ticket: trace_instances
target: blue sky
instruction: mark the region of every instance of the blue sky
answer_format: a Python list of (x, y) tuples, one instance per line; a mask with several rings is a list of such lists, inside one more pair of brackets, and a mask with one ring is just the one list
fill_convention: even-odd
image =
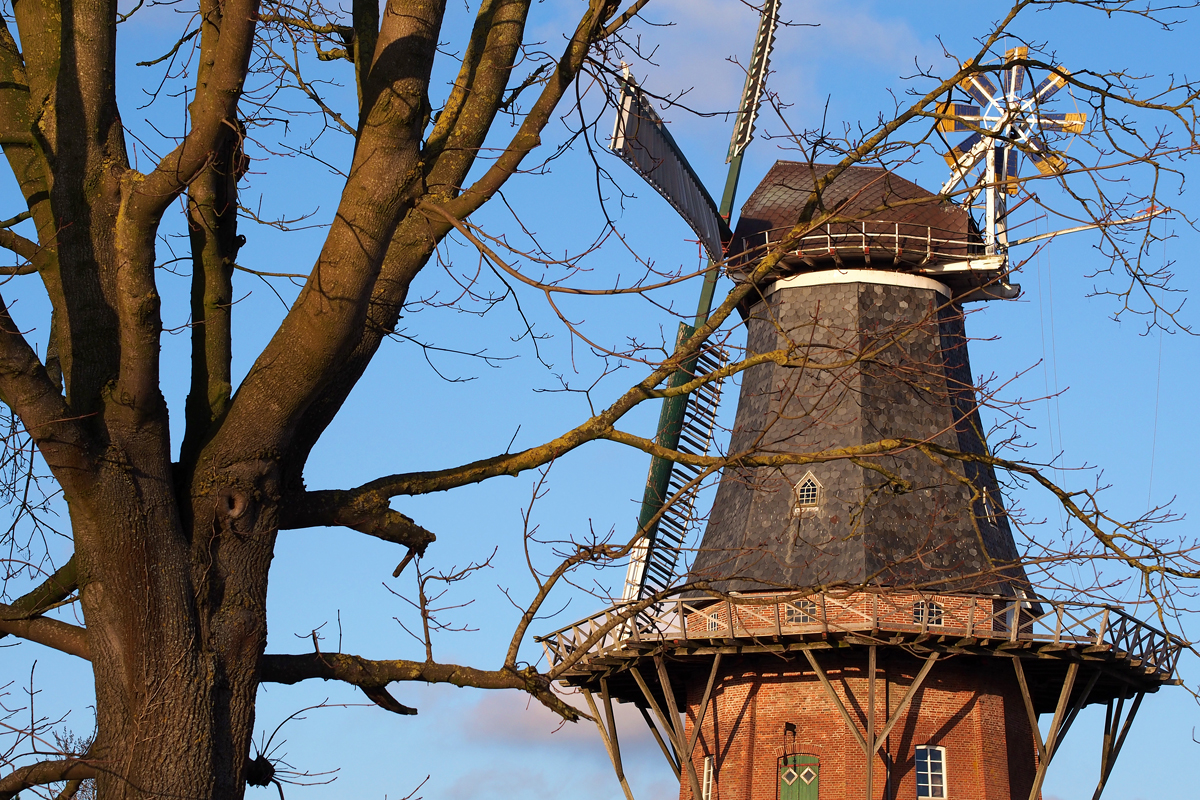
[[(1103, 263), (1094, 233), (1057, 240), (1023, 268), (1021, 299), (977, 309), (968, 320), (974, 371), (1008, 381), (1007, 398), (1057, 398), (1030, 402), (1025, 437), (1034, 459), (1062, 450), (1064, 464), (1097, 468), (1062, 473), (1068, 485), (1110, 484), (1109, 506), (1128, 517), (1169, 499), (1184, 518), (1170, 534), (1193, 539), (1197, 497), (1189, 481), (1197, 424), (1192, 412), (1199, 342), (1189, 334), (1150, 335), (1136, 316), (1114, 322), (1112, 300), (1088, 295), (1105, 280), (1088, 277)], [(352, 486), (385, 473), (442, 467), (539, 442), (587, 418), (588, 395), (546, 392), (561, 374), (575, 386), (591, 386), (601, 369), (556, 321), (538, 296), (521, 300), (544, 334), (542, 366), (520, 333), (517, 311), (505, 304), (483, 318), (451, 309), (424, 308), (401, 321), (406, 334), (439, 347), (517, 357), (496, 366), (441, 353), (430, 356), (440, 373), (473, 380), (451, 383), (439, 377), (413, 343), (388, 343), (314, 453), (306, 478), (311, 488)], [(621, 796), (594, 728), (561, 725), (523, 695), (418, 685), (393, 686), (396, 698), (421, 710), (417, 717), (391, 716), (343, 685), (319, 684), (263, 689), (258, 724), (267, 734), (295, 710), (325, 701), (353, 706), (321, 708), (285, 725), (275, 738), (291, 765), (314, 773), (341, 768), (332, 785), (288, 789), (288, 798), (405, 797), (429, 774), (420, 794), (430, 798), (534, 798), (562, 792), (586, 799)], [(943, 69), (947, 51), (962, 57), (1004, 4), (785, 2), (784, 18), (820, 27), (784, 27), (779, 34), (769, 88), (786, 104), (785, 121), (800, 128), (868, 124), (903, 100), (916, 64)], [(408, 606), (391, 592), (412, 593), (411, 572), (392, 581), (398, 549), (346, 530), (283, 532), (271, 575), (269, 652), (303, 652), (311, 629), (321, 627), (325, 648), (342, 650), (376, 658), (421, 658), (423, 650), (395, 621), (413, 622)], [(396, 501), (393, 506), (439, 534), (426, 566), (447, 568), (495, 555), (490, 569), (451, 589), (448, 602), (475, 602), (453, 614), (473, 631), (438, 636), (437, 659), (497, 667), (517, 614), (504, 592), (520, 603), (533, 593), (520, 540), (536, 475), (521, 475), (438, 495)], [(658, 48), (651, 63), (635, 62), (634, 73), (649, 89), (666, 93), (693, 87), (687, 102), (703, 111), (723, 111), (736, 106), (743, 75), (727, 58), (746, 59), (758, 19), (739, 0), (655, 0), (647, 16), (674, 27), (640, 29)], [(530, 518), (549, 539), (632, 530), (648, 461), (636, 452), (598, 443), (556, 463)], [(1060, 9), (1031, 15), (1018, 32), (1050, 43), (1068, 69), (1123, 69), (1163, 77), (1196, 69), (1194, 21), (1169, 34), (1146, 22)], [(1200, 713), (1185, 690), (1175, 688), (1148, 699), (1105, 795), (1112, 800), (1190, 795), (1200, 780), (1200, 760), (1191, 733)], [(548, 249), (579, 251), (601, 233), (591, 161), (577, 148), (551, 165), (549, 174), (520, 176), (505, 192), (508, 200)], [(268, 218), (313, 212), (312, 223), (324, 223), (336, 205), (337, 176), (303, 157), (274, 164), (252, 148), (255, 159), (242, 200)], [(601, 162), (634, 197), (614, 213), (633, 250), (667, 268), (699, 266), (693, 234), (619, 160), (601, 152)], [(70, 725), (88, 728), (87, 671), (68, 659), (24, 646), (4, 651), (5, 677), (27, 676), (35, 658), (39, 708), (49, 715), (71, 710)], [(672, 337), (677, 320), (642, 299), (567, 304), (588, 335), (618, 345), (629, 334), (651, 341)], [(1090, 798), (1103, 712), (1085, 714), (1068, 737), (1046, 784), (1046, 798)], [(246, 223), (242, 264), (267, 271), (308, 271), (324, 231), (319, 228), (286, 234)], [(730, 121), (669, 111), (671, 129), (714, 194), (722, 184)], [(285, 308), (264, 282), (245, 276), (237, 289), (237, 369), (246, 370)], [(678, 789), (638, 717), (620, 710), (628, 773), (638, 798), (672, 798)], [(784, 120), (765, 110), (744, 168), (739, 205), (775, 159), (787, 157)], [(1197, 236), (1181, 218), (1153, 223), (1174, 237), (1150, 256), (1177, 261), (1175, 287), (1194, 291)], [(121, 34), (135, 61), (160, 55), (176, 20), (160, 12), (136, 19)], [(131, 65), (121, 71), (128, 127), (150, 139), (149, 121), (178, 118), (179, 103), (132, 112), (144, 75)], [(611, 241), (586, 258), (588, 285), (605, 285), (638, 269), (631, 255)], [(167, 401), (181, 413), (186, 386), (187, 335), (167, 335), (163, 342)], [(455, 290), (450, 274), (474, 271), (476, 261), (462, 247), (447, 247), (448, 268), (429, 266), (413, 293), (441, 297)], [(565, 19), (581, 5), (550, 2), (537, 5), (533, 29), (556, 51)], [(187, 322), (186, 278), (162, 275), (166, 326)], [(1030, 489), (1016, 498), (1051, 536), (1060, 516), (1046, 498)], [(932, 189), (943, 179), (946, 165), (934, 155), (902, 173)], [(597, 601), (565, 593), (567, 607), (542, 630), (590, 614)], [(353, 80), (343, 63), (316, 67), (343, 84), (328, 95), (349, 108)], [(592, 396), (600, 404), (640, 376), (634, 367), (600, 382)], [(686, 284), (656, 298), (690, 311), (699, 286)], [(474, 220), (496, 233), (516, 227), (502, 210), (489, 209)], [(633, 414), (624, 427), (649, 436), (658, 410), (649, 407)], [(18, 306), (18, 320), (36, 327), (42, 308), (33, 291)], [(332, 139), (320, 151), (334, 164), (345, 164), (349, 144)], [(1164, 199), (1189, 215), (1200, 211), (1193, 193)], [(470, 20), (461, 3), (451, 3), (455, 37)], [(614, 569), (595, 577), (613, 586), (622, 576)], [(306, 129), (299, 123), (289, 143), (302, 144)], [(547, 142), (563, 139), (564, 125), (557, 122)], [(285, 282), (275, 286), (286, 301), (294, 293)], [(552, 563), (549, 552), (534, 553), (541, 567)], [(1198, 325), (1186, 306), (1182, 320)]]

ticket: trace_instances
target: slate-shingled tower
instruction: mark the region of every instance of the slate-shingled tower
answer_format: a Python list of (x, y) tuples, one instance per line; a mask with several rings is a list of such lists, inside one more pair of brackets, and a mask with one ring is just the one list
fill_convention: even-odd
[[(881, 169), (852, 168), (833, 182), (823, 197), (825, 205), (852, 219), (870, 213), (869, 219), (824, 225), (805, 238), (800, 254), (785, 259), (783, 273), (761, 288), (745, 313), (749, 354), (792, 348), (796, 358), (811, 358), (812, 368), (768, 363), (746, 371), (729, 451), (795, 454), (856, 447), (887, 439), (911, 439), (973, 454), (987, 452), (973, 393), (960, 298), (980, 283), (981, 275), (962, 269), (955, 275), (940, 274), (947, 263), (964, 263), (978, 249), (970, 218), (960, 207), (933, 204), (927, 191)], [(691, 575), (695, 579), (730, 579), (726, 588), (737, 591), (773, 587), (869, 585), (986, 591), (1008, 594), (1024, 582), (992, 469), (911, 451), (899, 456), (831, 461), (808, 466), (726, 471)], [(744, 205), (733, 243), (735, 259), (760, 253), (792, 228), (824, 167), (779, 161)]]
[[(1108, 702), (1099, 794), (1142, 696), (1171, 680), (1180, 643), (1110, 607), (1062, 603), (1032, 598), (991, 467), (943, 453), (986, 454), (967, 353), (962, 303), (1011, 296), (1002, 255), (988, 255), (967, 212), (882, 169), (849, 168), (826, 187), (820, 201), (840, 219), (810, 232), (744, 306), (749, 354), (791, 350), (790, 363), (769, 361), (744, 372), (730, 452), (846, 455), (845, 450), (884, 441), (882, 451), (788, 466), (726, 469), (688, 578), (719, 590), (678, 594), (632, 617), (622, 604), (543, 637), (552, 668), (586, 695), (628, 799), (611, 702), (624, 701), (639, 705), (681, 783), (680, 800), (1035, 799), (1058, 743), (1084, 704)], [(729, 253), (734, 275), (792, 228), (828, 167), (778, 161), (744, 205)], [(1037, 715), (1053, 712), (1044, 742)]]

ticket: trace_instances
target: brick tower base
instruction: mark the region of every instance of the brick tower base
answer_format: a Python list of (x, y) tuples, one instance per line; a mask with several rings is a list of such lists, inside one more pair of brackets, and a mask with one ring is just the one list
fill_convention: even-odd
[[(818, 676), (803, 657), (790, 653), (787, 658), (769, 655), (726, 656), (719, 665), (692, 758), (706, 800), (828, 800), (866, 797), (866, 757), (862, 746)], [(1028, 797), (1037, 771), (1036, 747), (1016, 676), (1007, 659), (947, 656), (935, 663), (884, 739), (873, 762), (872, 795), (878, 800), (917, 799), (917, 748), (940, 748), (945, 796), (957, 800), (1005, 800)], [(868, 648), (862, 647), (845, 652), (815, 650), (815, 659), (859, 732), (869, 740), (868, 729), (880, 736), (926, 661), (903, 650), (881, 646), (877, 648), (874, 726), (868, 726), (869, 687)], [(709, 675), (695, 671), (687, 685), (686, 731), (689, 738), (698, 718)], [(816, 767), (809, 784), (801, 784), (785, 770), (791, 765)], [(693, 799), (689, 779), (681, 781), (681, 800)]]

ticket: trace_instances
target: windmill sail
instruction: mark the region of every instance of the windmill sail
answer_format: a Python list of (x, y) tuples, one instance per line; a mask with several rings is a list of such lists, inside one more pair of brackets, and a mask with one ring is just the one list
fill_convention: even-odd
[(731, 236), (727, 221), (720, 215), (716, 204), (699, 179), (655, 110), (651, 101), (630, 76), (624, 76), (622, 98), (610, 147), (668, 201), (697, 235), (710, 258), (719, 263), (723, 258), (723, 247)]
[[(634, 548), (627, 571), (623, 600), (630, 600), (646, 594), (664, 591), (675, 583), (679, 554), (694, 520), (694, 506), (701, 484), (695, 480), (703, 472), (702, 468), (673, 461), (670, 465), (666, 496), (673, 497), (679, 493), (679, 499), (664, 509), (658, 521)], [(686, 454), (707, 455), (713, 439), (723, 380), (717, 380), (689, 393), (675, 449)], [(692, 375), (710, 373), (722, 367), (727, 359), (723, 351), (701, 353), (692, 371)], [(662, 507), (660, 500), (654, 511)]]
[[(688, 485), (700, 474), (697, 468), (655, 456), (652, 460), (638, 522), (643, 535), (631, 554), (623, 596), (627, 601), (665, 590), (675, 581), (679, 554), (694, 519), (694, 506), (699, 485)], [(726, 237), (740, 173), (743, 151), (753, 137), (754, 126), (765, 85), (779, 12), (780, 0), (766, 0), (762, 8), (759, 26), (729, 150), (727, 178), (718, 216)], [(711, 444), (722, 383), (716, 382), (689, 394), (663, 401), (656, 440), (660, 446), (687, 453), (706, 454)], [(709, 250), (710, 261), (693, 326), (683, 326), (680, 341), (685, 339), (707, 320), (716, 286), (718, 267), (724, 254)], [(702, 371), (709, 372), (723, 364), (723, 351), (716, 359), (703, 354), (671, 377), (670, 386), (682, 385)], [(616, 151), (617, 135), (629, 130), (629, 115), (623, 111), (634, 103), (626, 98), (619, 113), (613, 144)], [(683, 165), (687, 165), (663, 126), (660, 130)], [(664, 510), (664, 504), (678, 493), (680, 497)], [(691, 223), (687, 213), (679, 212)]]
[(753, 137), (754, 128), (766, 82), (778, 19), (780, 0), (767, 0), (762, 11), (759, 28), (749, 64), (742, 100), (727, 156), (726, 163), (730, 163), (743, 152)]

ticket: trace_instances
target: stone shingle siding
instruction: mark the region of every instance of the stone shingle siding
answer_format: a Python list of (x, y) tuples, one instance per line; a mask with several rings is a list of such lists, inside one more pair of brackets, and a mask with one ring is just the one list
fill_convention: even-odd
[[(872, 462), (912, 483), (914, 491), (897, 495), (881, 473), (841, 460), (797, 466), (725, 470), (691, 578), (725, 580), (727, 589), (740, 591), (773, 587), (818, 587), (841, 584), (915, 585), (937, 590), (1010, 592), (1009, 578), (1024, 579), (1019, 567), (1011, 566), (1017, 554), (992, 469), (950, 460), (939, 465), (917, 451), (877, 458)], [(749, 310), (748, 354), (791, 348), (798, 359), (808, 354), (821, 368), (765, 363), (744, 372), (730, 453), (809, 453), (896, 437), (925, 440), (970, 453), (986, 452), (973, 392), (961, 310), (932, 289), (860, 283), (781, 288)], [(810, 470), (823, 488), (817, 509), (795, 514), (793, 488)], [(989, 494), (996, 513), (988, 515), (970, 487)]]

